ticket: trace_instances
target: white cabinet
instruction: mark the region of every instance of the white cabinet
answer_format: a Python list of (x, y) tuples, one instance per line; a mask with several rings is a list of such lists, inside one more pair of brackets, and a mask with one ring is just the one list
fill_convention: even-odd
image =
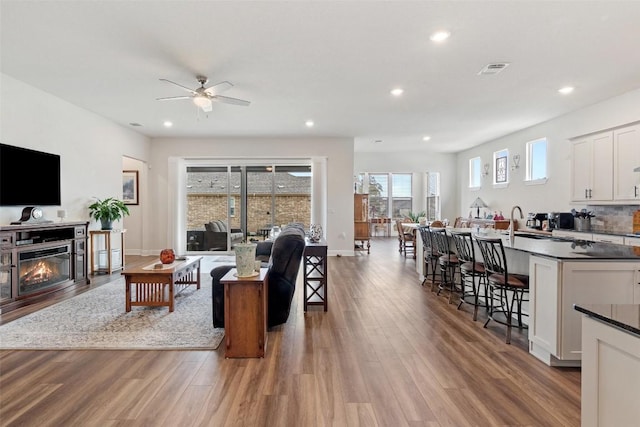
[(624, 244), (630, 246), (636, 246), (640, 247), (640, 237), (624, 237), (625, 241)]
[(636, 168), (640, 166), (640, 124), (636, 125), (614, 130), (613, 134), (614, 162), (613, 199), (624, 201), (640, 201), (640, 173), (632, 171)]
[(593, 235), (590, 233), (576, 231), (564, 230), (553, 230), (552, 233), (553, 237), (573, 239), (576, 240), (591, 240)]
[(609, 131), (588, 136), (574, 141), (572, 157), (572, 200), (579, 202), (588, 202), (612, 200), (613, 192), (613, 132)]
[(592, 233), (592, 241), (596, 242), (609, 243), (618, 244), (622, 245), (625, 243), (624, 240), (624, 236), (612, 235), (602, 234), (598, 234), (594, 233), (593, 235)]
[[(582, 320), (582, 334), (583, 352), (581, 382), (581, 423), (582, 427), (611, 426), (636, 426), (640, 417), (640, 405), (638, 405), (638, 398), (640, 379), (640, 337), (631, 333), (616, 328), (585, 315)], [(636, 321), (640, 315), (640, 306), (626, 306), (617, 309), (628, 311), (624, 315)]]
[(640, 303), (640, 263), (634, 261), (626, 262), (600, 261), (561, 261), (535, 256), (531, 256), (529, 269), (530, 281), (530, 298), (529, 347), (530, 353), (550, 366), (579, 366), (581, 358), (581, 316), (573, 309), (573, 304), (625, 304)]

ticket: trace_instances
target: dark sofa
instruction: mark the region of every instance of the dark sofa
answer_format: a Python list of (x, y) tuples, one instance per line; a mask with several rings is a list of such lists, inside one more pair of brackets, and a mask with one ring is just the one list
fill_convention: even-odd
[[(295, 289), (297, 276), (305, 246), (305, 233), (302, 227), (295, 225), (290, 225), (285, 227), (273, 242), (260, 242), (257, 254), (264, 253), (270, 246), (271, 250), (268, 266), (268, 328), (287, 322)], [(213, 323), (213, 327), (224, 327), (224, 287), (220, 282), (221, 278), (235, 266), (231, 265), (215, 267), (210, 273), (212, 277)]]
[(216, 220), (205, 224), (204, 243), (206, 250), (227, 250), (227, 234), (230, 234), (231, 248), (237, 243), (241, 243), (244, 237), (242, 229), (231, 229), (229, 230), (227, 225), (224, 221)]

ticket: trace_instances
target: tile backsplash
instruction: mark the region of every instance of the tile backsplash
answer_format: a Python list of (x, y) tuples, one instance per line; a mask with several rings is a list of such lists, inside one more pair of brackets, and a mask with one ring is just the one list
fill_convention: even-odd
[(615, 205), (611, 206), (587, 206), (586, 209), (594, 213), (595, 217), (591, 219), (591, 227), (592, 231), (615, 233), (631, 233), (633, 230), (633, 213), (640, 209), (640, 205)]

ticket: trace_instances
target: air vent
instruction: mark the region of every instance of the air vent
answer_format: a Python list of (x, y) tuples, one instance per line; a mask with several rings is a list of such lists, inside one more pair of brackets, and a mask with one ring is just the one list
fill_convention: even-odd
[(489, 75), (496, 74), (502, 71), (510, 65), (509, 63), (503, 62), (501, 63), (491, 63), (482, 68), (478, 74), (479, 75)]

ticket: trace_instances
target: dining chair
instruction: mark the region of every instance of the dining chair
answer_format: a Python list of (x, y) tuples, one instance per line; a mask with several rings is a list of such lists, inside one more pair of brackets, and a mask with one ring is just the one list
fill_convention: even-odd
[(415, 235), (412, 230), (407, 232), (402, 225), (402, 220), (396, 220), (396, 224), (398, 232), (399, 242), (399, 251), (404, 254), (405, 258), (407, 255), (407, 253), (412, 253), (414, 259), (416, 258), (415, 243)]
[(529, 287), (529, 275), (509, 273), (504, 247), (501, 239), (487, 236), (473, 235), (482, 254), (486, 278), (489, 290), (489, 315), (484, 325), (485, 329), (491, 320), (507, 326), (506, 343), (510, 345), (513, 316), (517, 316), (517, 326), (521, 329), (526, 328), (522, 320), (523, 316), (528, 316), (521, 311), (523, 302), (528, 301)]
[[(484, 263), (476, 261), (475, 249), (472, 238), (471, 231), (463, 231), (449, 230), (455, 245), (457, 256), (460, 262), (461, 290), (460, 301), (458, 307), (459, 310), (462, 305), (466, 303), (474, 306), (473, 317), (473, 321), (477, 320), (478, 307), (483, 304), (488, 311), (488, 303), (486, 297), (488, 290), (485, 272)], [(479, 301), (479, 295), (482, 287), (484, 287), (484, 304)]]

